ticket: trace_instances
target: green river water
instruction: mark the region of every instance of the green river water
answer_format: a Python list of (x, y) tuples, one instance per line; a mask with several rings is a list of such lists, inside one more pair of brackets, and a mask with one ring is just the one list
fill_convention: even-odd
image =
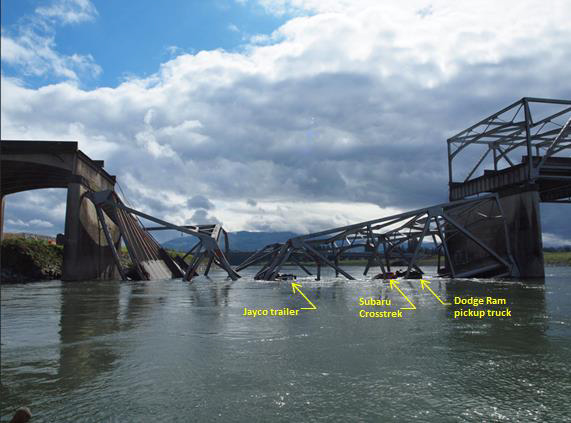
[[(264, 282), (252, 280), (255, 269), (241, 273), (245, 276), (237, 282), (227, 281), (221, 273), (189, 283), (178, 280), (149, 282), (98, 282), (64, 283), (57, 281), (1, 287), (1, 421), (8, 421), (16, 408), (28, 405), (34, 416), (31, 422), (215, 422), (333, 422), (480, 422), (571, 421), (571, 267), (547, 267), (545, 284), (483, 280), (444, 280), (428, 277), (435, 295), (454, 304), (454, 298), (506, 299), (506, 305), (482, 305), (472, 310), (509, 310), (510, 317), (455, 317), (455, 312), (469, 310), (470, 305), (442, 305), (433, 294), (420, 288), (419, 280), (401, 281), (400, 288), (417, 310), (401, 310), (402, 318), (361, 318), (364, 311), (397, 311), (409, 305), (402, 295), (383, 281), (362, 278), (353, 282), (326, 274), (322, 281), (300, 278), (303, 292), (318, 310), (301, 310), (296, 317), (244, 317), (244, 309), (299, 309), (309, 305), (300, 294), (292, 294), (291, 282)], [(360, 298), (390, 300), (390, 306), (359, 306)], [(356, 276), (361, 270), (355, 267), (349, 271)]]

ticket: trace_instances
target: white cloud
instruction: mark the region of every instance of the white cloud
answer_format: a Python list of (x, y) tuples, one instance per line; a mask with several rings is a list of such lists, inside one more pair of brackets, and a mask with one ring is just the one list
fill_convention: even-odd
[(87, 0), (61, 0), (53, 3), (49, 6), (37, 8), (34, 15), (21, 20), (14, 30), (7, 31), (3, 30), (1, 39), (2, 51), (2, 62), (18, 68), (24, 76), (53, 76), (67, 80), (79, 81), (81, 76), (97, 77), (102, 71), (101, 67), (97, 65), (91, 55), (81, 55), (77, 54), (65, 55), (58, 52), (55, 40), (55, 23), (67, 24), (72, 23), (78, 23), (94, 19), (97, 13), (95, 7)]
[(305, 233), (314, 232), (326, 228), (347, 225), (361, 221), (370, 220), (392, 215), (400, 211), (396, 208), (382, 208), (377, 205), (368, 203), (346, 203), (338, 201), (329, 201), (325, 202), (317, 201), (308, 202), (304, 201), (258, 201), (254, 209), (247, 203), (236, 201), (220, 201), (217, 205), (217, 215), (224, 224), (225, 228), (231, 231), (243, 230), (258, 231), (290, 231), (298, 233)]
[(558, 247), (571, 246), (571, 239), (566, 239), (556, 234), (550, 233), (543, 233), (543, 242), (544, 246), (551, 247)]
[[(305, 2), (293, 0), (275, 3), (286, 12), (295, 7), (295, 15), (261, 43), (247, 44), (242, 52), (208, 51), (180, 55), (162, 64), (157, 73), (147, 78), (133, 77), (119, 86), (86, 91), (70, 81), (29, 90), (13, 79), (2, 78), (2, 134), (7, 139), (74, 139), (95, 159), (106, 159), (106, 168), (117, 175), (129, 198), (144, 210), (183, 224), (193, 217), (194, 211), (187, 208), (187, 200), (200, 194), (216, 205), (215, 216), (232, 230), (264, 228), (305, 231), (372, 218), (379, 214), (446, 201), (446, 137), (523, 96), (571, 98), (567, 75), (571, 56), (571, 2), (554, 0), (539, 4), (529, 1), (433, 2), (428, 14), (428, 2)], [(26, 55), (12, 45), (12, 57)]]
[(52, 228), (54, 225), (50, 222), (38, 219), (33, 219), (28, 221), (24, 221), (20, 219), (7, 219), (7, 224), (11, 226), (23, 228), (41, 228), (39, 229), (48, 228)]
[(75, 24), (87, 21), (91, 21), (95, 19), (98, 14), (95, 7), (90, 0), (55, 0), (50, 5), (36, 8), (36, 13), (43, 17), (56, 19), (65, 24)]

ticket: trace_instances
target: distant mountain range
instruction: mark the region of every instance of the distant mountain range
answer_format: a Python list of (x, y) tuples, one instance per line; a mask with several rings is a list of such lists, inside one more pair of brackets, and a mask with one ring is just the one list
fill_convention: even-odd
[[(288, 239), (300, 235), (292, 232), (260, 232), (239, 231), (228, 233), (230, 247), (232, 251), (245, 251), (250, 252), (255, 251), (269, 244), (283, 242), (287, 241)], [(162, 243), (161, 245), (166, 248), (183, 252), (187, 252), (191, 248), (197, 243), (197, 238), (190, 236), (181, 236)]]

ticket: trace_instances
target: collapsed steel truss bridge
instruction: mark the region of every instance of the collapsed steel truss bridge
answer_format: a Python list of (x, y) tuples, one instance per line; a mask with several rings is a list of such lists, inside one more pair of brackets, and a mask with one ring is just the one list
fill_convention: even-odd
[[(437, 253), (439, 274), (453, 277), (500, 276), (543, 277), (544, 271), (539, 203), (571, 203), (571, 101), (525, 97), (473, 125), (447, 140), (450, 202), (408, 212), (292, 238), (284, 243), (269, 245), (254, 253), (233, 270), (226, 257), (229, 249), (227, 232), (219, 225), (179, 226), (126, 206), (114, 191), (115, 177), (103, 170), (104, 162), (91, 159), (79, 150), (77, 143), (63, 142), (2, 141), (0, 199), (11, 193), (40, 188), (56, 187), (68, 189), (64, 243), (64, 280), (86, 280), (115, 278), (144, 280), (174, 278), (190, 280), (201, 272), (208, 276), (213, 264), (222, 268), (233, 281), (240, 277), (237, 272), (254, 265), (262, 265), (254, 278), (264, 280), (277, 280), (285, 263), (294, 264), (310, 276), (309, 264), (315, 265), (318, 280), (324, 265), (350, 280), (355, 278), (342, 266), (345, 259), (366, 258), (365, 275), (377, 266), (381, 277), (391, 277), (396, 266), (404, 277), (422, 274), (423, 255)], [(171, 257), (152, 236), (150, 232), (169, 228), (194, 237), (199, 241), (182, 257)], [(128, 271), (122, 264), (118, 251), (122, 240), (125, 244), (133, 267)], [(139, 218), (159, 224), (155, 227), (144, 227)], [(3, 218), (0, 206), (0, 237)]]
[[(368, 221), (293, 238), (282, 244), (272, 244), (256, 252), (235, 269), (239, 271), (250, 266), (264, 264), (254, 279), (275, 280), (280, 277), (280, 271), (287, 261), (295, 264), (308, 275), (312, 275), (305, 264), (314, 263), (317, 269), (317, 279), (320, 279), (321, 267), (327, 266), (335, 270), (336, 276), (340, 274), (349, 279), (355, 278), (341, 266), (345, 258), (367, 258), (364, 276), (374, 266), (378, 266), (382, 276), (390, 274), (392, 266), (406, 267), (405, 278), (415, 271), (422, 273), (420, 263), (427, 249), (423, 241), (428, 237), (438, 256), (438, 270), (441, 275), (456, 277), (490, 274), (504, 276), (518, 274), (511, 253), (506, 224), (502, 215), (501, 205), (497, 196), (493, 195), (484, 198), (447, 203)], [(469, 263), (460, 255), (451, 255), (450, 246), (459, 242), (472, 244), (479, 250), (478, 257), (472, 257)], [(491, 236), (476, 236), (472, 231), (487, 227)], [(497, 231), (503, 235), (498, 240)]]
[[(309, 275), (307, 263), (315, 264), (319, 280), (323, 264), (349, 279), (354, 279), (341, 265), (344, 258), (366, 258), (365, 276), (373, 266), (378, 265), (382, 276), (392, 275), (391, 266), (405, 266), (404, 276), (409, 277), (413, 272), (422, 274), (420, 264), (425, 247), (424, 238), (430, 239), (438, 257), (438, 274), (455, 277), (495, 276), (528, 277), (543, 277), (543, 261), (538, 202), (571, 203), (571, 101), (525, 97), (448, 139), (448, 157), (450, 202), (435, 206), (293, 238), (282, 244), (271, 244), (254, 253), (235, 269), (239, 271), (255, 264), (263, 264), (255, 279), (274, 280), (280, 277), (280, 270), (287, 263), (294, 263)], [(467, 150), (479, 152), (477, 162), (473, 162), (474, 155), (461, 156)], [(466, 172), (461, 181), (455, 181), (454, 170)], [(475, 176), (477, 171), (484, 168), (483, 176)], [(515, 156), (522, 153), (521, 161)]]
[[(207, 276), (213, 263), (224, 269), (232, 280), (236, 280), (240, 277), (232, 268), (219, 245), (220, 236), (224, 236), (226, 251), (229, 247), (227, 234), (220, 225), (182, 226), (175, 225), (126, 206), (114, 191), (108, 190), (99, 192), (92, 192), (85, 194), (95, 206), (99, 223), (103, 230), (106, 240), (112, 251), (115, 264), (123, 280), (127, 280), (128, 276), (121, 263), (120, 258), (108, 227), (107, 218), (117, 225), (122, 236), (134, 267), (134, 273), (131, 277), (135, 279), (145, 280), (173, 278), (181, 277), (189, 282), (193, 277), (198, 275), (198, 268), (203, 260), (208, 260), (203, 274)], [(150, 230), (172, 229), (198, 238), (198, 243), (182, 258), (177, 257), (173, 258), (165, 251), (149, 233)], [(137, 217), (151, 221), (162, 226), (147, 228), (143, 227)], [(187, 264), (184, 259), (192, 253), (192, 260)]]

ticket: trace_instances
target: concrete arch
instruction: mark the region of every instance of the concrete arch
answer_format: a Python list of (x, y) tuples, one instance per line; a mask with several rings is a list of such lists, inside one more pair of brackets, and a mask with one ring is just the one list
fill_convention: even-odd
[[(95, 207), (85, 196), (89, 191), (114, 190), (115, 176), (109, 174), (103, 169), (104, 161), (93, 160), (79, 150), (77, 142), (41, 141), (23, 141), (1, 140), (0, 145), (0, 192), (1, 196), (0, 219), (0, 237), (2, 232), (4, 210), (4, 196), (14, 193), (45, 188), (67, 188), (64, 247), (63, 280), (113, 279), (117, 277), (111, 249), (108, 245), (97, 218)], [(113, 241), (118, 248), (120, 242), (120, 237), (118, 229), (113, 222), (108, 222)]]

